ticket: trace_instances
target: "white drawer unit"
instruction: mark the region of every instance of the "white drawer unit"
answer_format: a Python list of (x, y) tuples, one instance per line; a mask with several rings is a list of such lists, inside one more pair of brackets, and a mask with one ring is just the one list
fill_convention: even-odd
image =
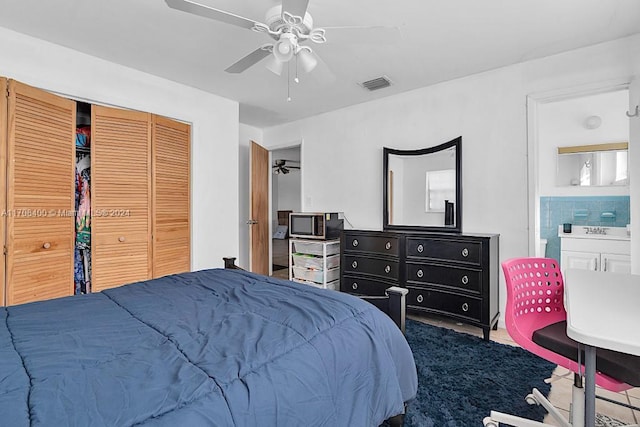
[[(615, 227), (573, 227), (572, 233), (564, 233), (560, 229), (559, 234), (561, 241), (561, 268), (563, 272), (568, 269), (583, 269), (595, 271), (602, 271), (620, 273), (631, 273), (630, 240), (626, 233), (626, 229), (619, 230)], [(588, 230), (595, 230), (604, 234), (587, 233)]]
[(289, 279), (301, 283), (325, 289), (339, 290), (340, 262), (340, 239), (328, 240), (289, 239)]

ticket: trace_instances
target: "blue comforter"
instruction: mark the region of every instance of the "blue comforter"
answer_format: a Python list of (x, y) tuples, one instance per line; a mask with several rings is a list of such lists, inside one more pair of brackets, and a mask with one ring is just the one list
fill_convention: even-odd
[(376, 426), (389, 417), (403, 412), (403, 403), (414, 397), (417, 389), (416, 369), (410, 347), (394, 323), (374, 306), (350, 296), (240, 271), (215, 269), (164, 277), (93, 294), (0, 308), (0, 425), (5, 426), (281, 426)]

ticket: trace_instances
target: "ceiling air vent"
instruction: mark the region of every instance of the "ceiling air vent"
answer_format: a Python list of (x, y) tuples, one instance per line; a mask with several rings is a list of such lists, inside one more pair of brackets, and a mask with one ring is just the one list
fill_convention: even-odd
[(372, 91), (388, 87), (391, 85), (391, 81), (385, 76), (376, 78), (360, 83), (362, 87), (370, 91)]

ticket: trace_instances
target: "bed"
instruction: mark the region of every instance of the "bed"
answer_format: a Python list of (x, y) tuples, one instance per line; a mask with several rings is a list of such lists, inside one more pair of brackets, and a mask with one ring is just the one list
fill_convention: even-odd
[(411, 351), (397, 324), (374, 306), (349, 295), (230, 269), (214, 269), (163, 277), (92, 294), (0, 308), (0, 424), (10, 426), (334, 426), (375, 426), (404, 412), (404, 404), (415, 396), (417, 387), (416, 369)]

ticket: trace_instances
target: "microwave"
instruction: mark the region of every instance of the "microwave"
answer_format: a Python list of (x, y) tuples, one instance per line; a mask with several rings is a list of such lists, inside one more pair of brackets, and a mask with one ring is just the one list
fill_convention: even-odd
[(289, 214), (289, 236), (295, 238), (320, 239), (332, 239), (339, 238), (343, 227), (343, 219), (340, 219), (338, 213), (325, 213), (293, 212)]

